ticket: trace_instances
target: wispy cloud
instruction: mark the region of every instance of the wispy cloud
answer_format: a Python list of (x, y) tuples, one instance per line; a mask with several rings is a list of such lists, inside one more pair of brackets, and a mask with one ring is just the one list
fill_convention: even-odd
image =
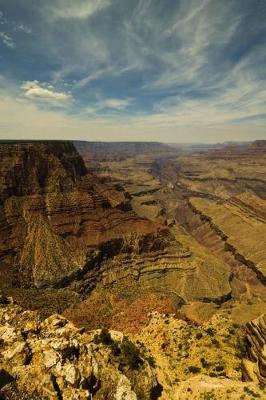
[(15, 32), (22, 32), (27, 34), (31, 34), (32, 32), (30, 28), (21, 23), (19, 24), (15, 25), (17, 24), (15, 24), (14, 28), (13, 28)]
[(198, 125), (195, 130), (195, 126), (171, 126), (171, 121), (162, 122), (159, 117), (152, 117), (134, 118), (124, 120), (112, 118), (95, 118), (77, 117), (58, 112), (38, 108), (36, 104), (31, 102), (22, 102), (8, 96), (0, 96), (1, 134), (1, 138), (10, 139), (44, 139), (53, 139), (55, 138), (93, 140), (155, 140), (165, 142), (191, 142), (195, 141), (212, 142), (231, 140), (251, 140), (255, 137), (251, 129), (256, 129), (256, 138), (265, 138), (265, 126), (256, 121), (250, 123), (246, 120), (244, 124), (233, 125), (228, 124), (221, 126), (217, 120), (217, 126), (204, 126)]
[[(265, 67), (266, 63), (266, 2), (259, 0), (246, 1), (194, 0), (47, 0), (43, 2), (12, 0), (2, 0), (5, 12), (0, 19), (1, 27), (0, 42), (4, 43), (1, 56), (0, 74), (8, 76), (14, 98), (24, 99), (31, 111), (27, 115), (47, 111), (51, 121), (55, 121), (55, 110), (60, 114), (58, 120), (68, 121), (69, 125), (82, 132), (92, 126), (95, 132), (115, 132), (115, 128), (132, 133), (132, 139), (137, 137), (137, 132), (158, 138), (160, 132), (165, 138), (182, 131), (189, 132), (198, 140), (198, 131), (204, 138), (205, 132), (240, 132), (240, 126), (246, 132), (245, 125), (254, 126), (250, 131), (255, 136), (266, 125), (265, 118), (266, 101), (265, 97), (266, 85)], [(52, 86), (43, 82), (51, 82)]]
[(49, 12), (48, 16), (54, 19), (85, 19), (90, 17), (96, 14), (111, 4), (109, 0), (74, 0), (76, 1), (70, 0), (54, 0), (48, 7)]
[(0, 32), (0, 40), (1, 40), (3, 44), (9, 48), (14, 49), (15, 47), (15, 43), (13, 39), (8, 35), (3, 32)]
[(106, 108), (119, 110), (123, 110), (129, 106), (131, 102), (129, 99), (121, 99), (111, 98), (105, 100), (101, 103), (100, 104), (101, 108)]
[(65, 103), (69, 101), (72, 97), (69, 93), (61, 92), (56, 91), (52, 85), (41, 83), (35, 80), (36, 81), (27, 81), (22, 83), (21, 87), (24, 97), (31, 100), (44, 102), (51, 103)]
[(5, 17), (4, 18), (4, 14), (1, 10), (0, 13), (0, 25), (2, 25), (6, 24), (7, 21)]
[(129, 107), (132, 103), (132, 99), (128, 99), (110, 98), (106, 98), (108, 99), (103, 99), (85, 108), (85, 111), (90, 114), (93, 114), (106, 111), (122, 111)]

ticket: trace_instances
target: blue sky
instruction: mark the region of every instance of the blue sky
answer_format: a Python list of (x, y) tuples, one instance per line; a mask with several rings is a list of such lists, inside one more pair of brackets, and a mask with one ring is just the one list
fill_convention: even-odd
[(0, 0), (0, 138), (45, 138), (99, 140), (152, 140), (168, 142), (214, 142), (232, 140), (266, 139), (266, 0), (43, 0)]

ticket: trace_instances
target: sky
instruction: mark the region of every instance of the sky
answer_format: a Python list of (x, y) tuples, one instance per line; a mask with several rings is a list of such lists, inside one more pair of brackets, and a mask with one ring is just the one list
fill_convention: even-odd
[(200, 142), (245, 141), (266, 138), (266, 0), (30, 0), (0, 0), (0, 139), (62, 139), (120, 141)]

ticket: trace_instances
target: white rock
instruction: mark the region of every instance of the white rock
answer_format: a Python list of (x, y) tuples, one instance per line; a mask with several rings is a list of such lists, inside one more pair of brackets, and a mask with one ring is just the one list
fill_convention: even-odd
[(118, 331), (110, 330), (109, 332), (111, 336), (112, 340), (120, 342), (122, 342), (124, 337), (123, 333)]
[(115, 396), (115, 400), (137, 400), (136, 392), (132, 391), (131, 384), (128, 378), (124, 375), (122, 375), (118, 383), (118, 384)]
[(26, 343), (24, 342), (17, 342), (19, 343), (15, 343), (14, 346), (13, 346), (3, 353), (4, 358), (9, 360), (11, 359), (17, 354), (21, 353), (24, 349)]
[(79, 370), (73, 365), (69, 364), (64, 367), (64, 375), (65, 379), (69, 384), (73, 385), (73, 386), (78, 384), (80, 380), (80, 375)]
[(55, 351), (51, 350), (46, 350), (48, 351), (44, 351), (44, 364), (46, 368), (50, 368), (56, 365), (59, 359), (58, 355)]
[(17, 339), (18, 334), (14, 328), (8, 325), (6, 325), (1, 327), (0, 328), (0, 336), (3, 341), (9, 343), (15, 341), (16, 337)]

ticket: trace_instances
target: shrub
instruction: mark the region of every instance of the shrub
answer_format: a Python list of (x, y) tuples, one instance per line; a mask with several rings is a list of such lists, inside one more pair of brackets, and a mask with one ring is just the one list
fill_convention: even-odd
[(94, 339), (94, 343), (98, 344), (101, 343), (105, 345), (112, 345), (113, 343), (113, 341), (109, 332), (107, 328), (103, 328), (100, 333), (99, 335), (95, 335)]
[(260, 396), (259, 394), (255, 392), (250, 388), (246, 386), (244, 388), (244, 392), (251, 396), (255, 398), (259, 398)]
[[(110, 347), (112, 354), (116, 357), (120, 357), (121, 363), (126, 365), (133, 369), (138, 369), (141, 364), (143, 364), (143, 361), (140, 356), (140, 351), (136, 345), (127, 338), (124, 339), (121, 345), (114, 341), (111, 336), (107, 328), (103, 328), (99, 334), (94, 336), (94, 343), (99, 344), (101, 343)], [(151, 356), (146, 359), (153, 368), (155, 364), (155, 360)]]
[(235, 328), (233, 327), (229, 327), (228, 331), (230, 335), (233, 335), (235, 332)]
[(126, 338), (122, 341), (121, 349), (123, 360), (130, 368), (134, 369), (138, 369), (143, 362), (143, 361), (140, 356), (140, 352), (138, 348), (131, 341)]
[(203, 368), (209, 368), (210, 364), (205, 360), (206, 359), (202, 357), (200, 360)]
[(189, 372), (194, 373), (198, 373), (202, 370), (198, 367), (194, 366), (189, 366), (188, 369)]
[(224, 366), (222, 365), (217, 365), (215, 368), (216, 371), (219, 372), (224, 371)]
[(146, 358), (146, 359), (149, 364), (152, 368), (155, 368), (156, 366), (155, 360), (153, 356), (149, 356), (147, 357)]
[(206, 333), (211, 336), (214, 336), (216, 332), (214, 328), (209, 327), (209, 328), (206, 329)]
[(121, 354), (121, 350), (119, 346), (116, 342), (113, 341), (111, 345), (110, 346), (112, 353), (115, 357), (119, 356)]
[(216, 398), (215, 395), (211, 392), (207, 392), (203, 394), (203, 399), (206, 400), (214, 400)]
[(220, 343), (217, 339), (213, 338), (212, 341), (213, 346), (217, 348), (221, 347), (220, 346)]
[(239, 358), (243, 358), (247, 356), (247, 343), (245, 338), (241, 337), (237, 340), (236, 347), (236, 354)]

